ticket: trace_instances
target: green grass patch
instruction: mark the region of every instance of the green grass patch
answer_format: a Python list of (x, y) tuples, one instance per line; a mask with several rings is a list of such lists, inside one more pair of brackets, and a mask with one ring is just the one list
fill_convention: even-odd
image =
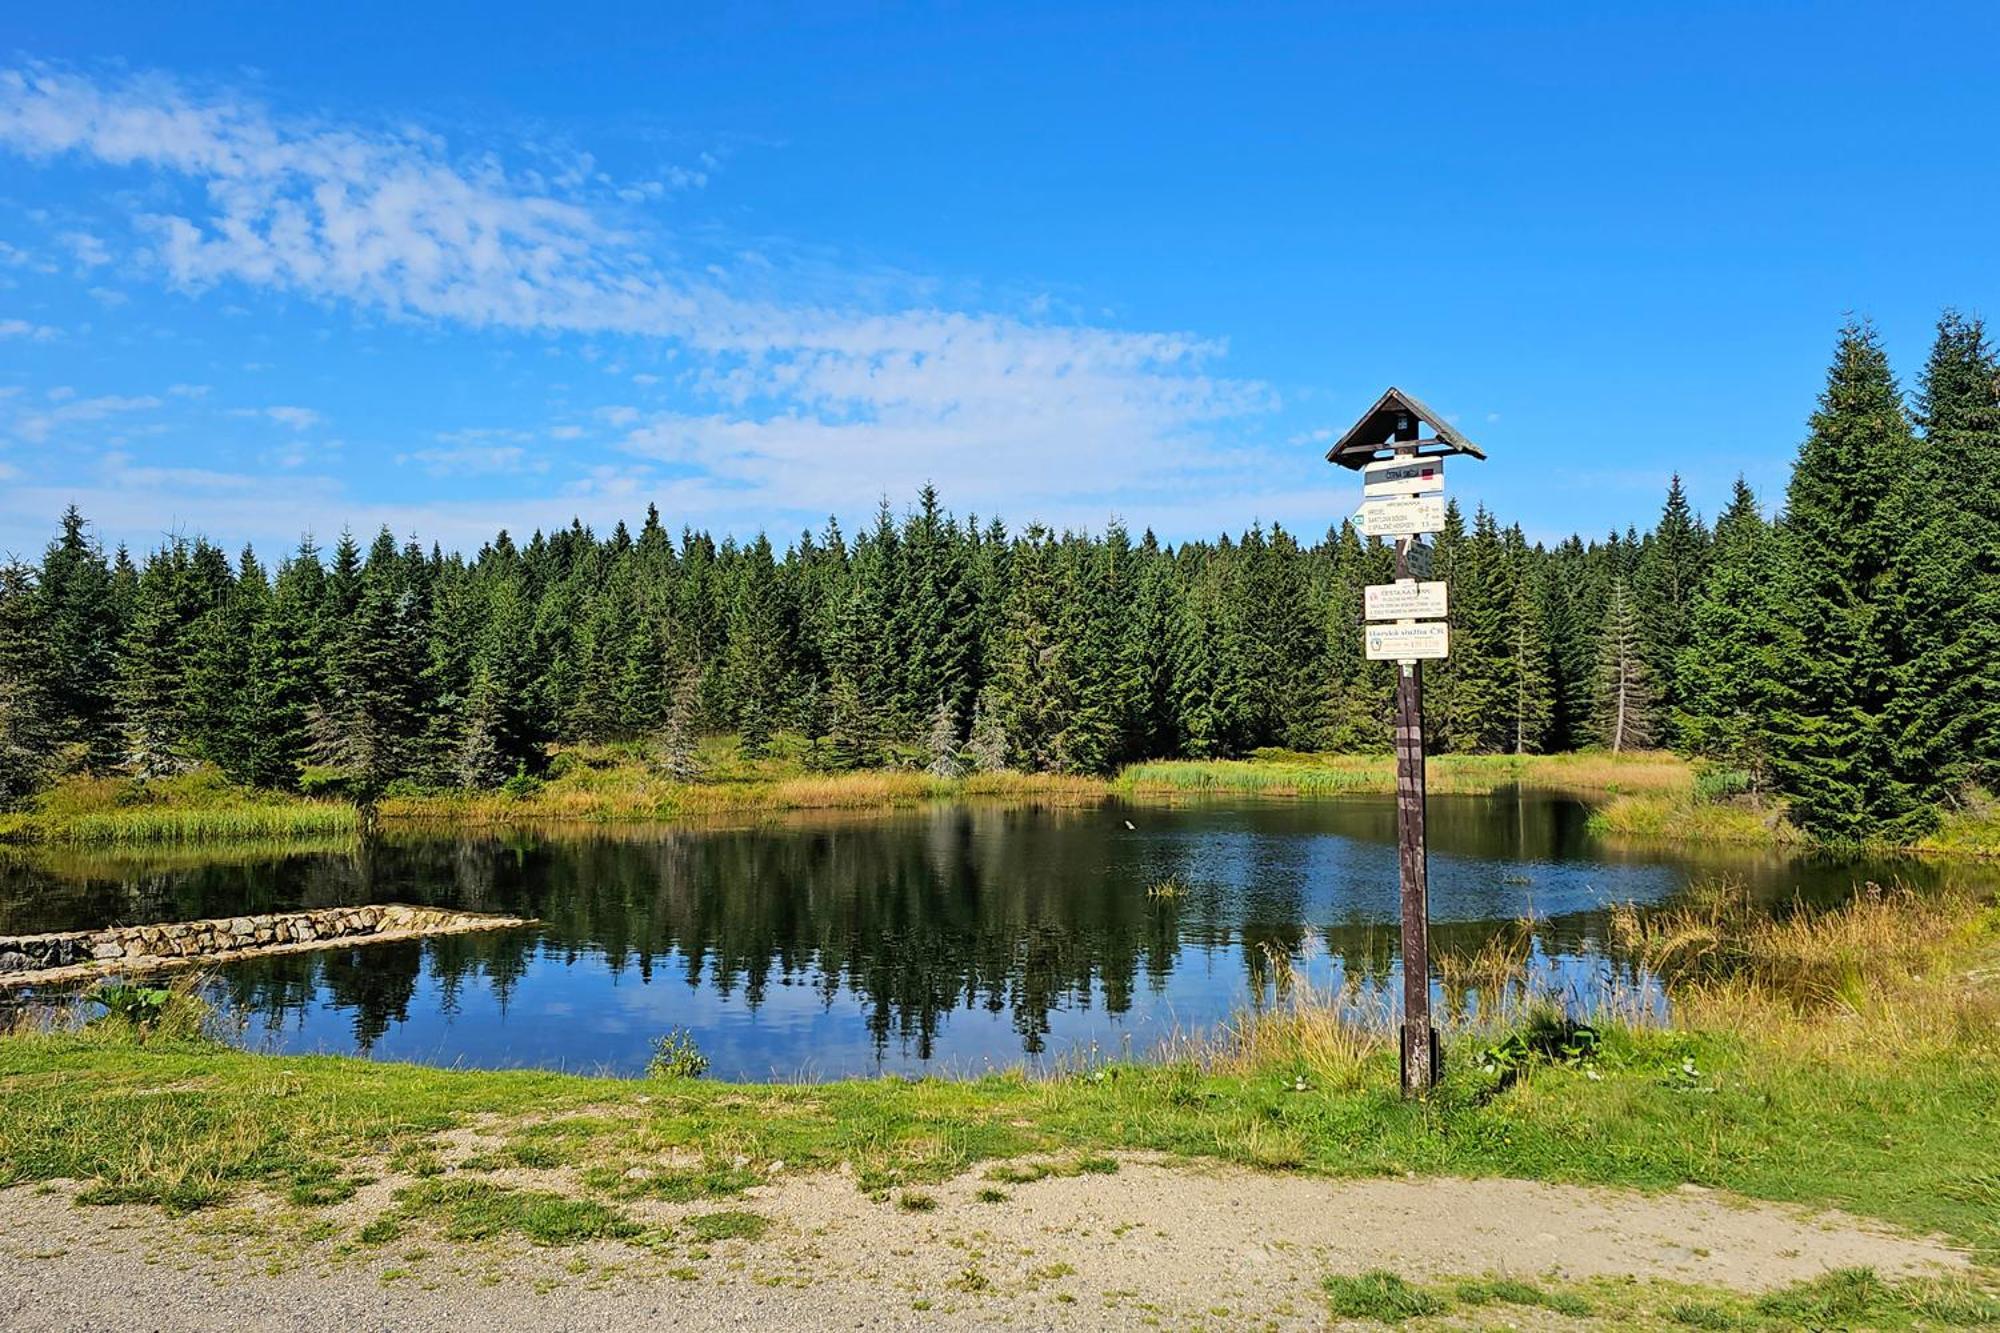
[(1444, 1314), (1451, 1306), (1445, 1298), (1408, 1282), (1393, 1272), (1377, 1270), (1356, 1276), (1336, 1275), (1326, 1278), (1323, 1284), (1331, 1314), (1341, 1319), (1369, 1319), (1386, 1324), (1396, 1324), (1411, 1319)]
[(1494, 1279), (1490, 1278), (1461, 1282), (1456, 1285), (1453, 1293), (1459, 1302), (1468, 1305), (1504, 1304), (1547, 1309), (1555, 1313), (1574, 1318), (1588, 1317), (1595, 1308), (1587, 1299), (1570, 1292), (1551, 1292), (1533, 1283), (1514, 1279)]
[(10, 816), (0, 828), (0, 838), (8, 841), (106, 845), (232, 843), (275, 840), (351, 839), (359, 829), (356, 811), (349, 803), (312, 799), (240, 786), (207, 768), (180, 776), (147, 780), (120, 778), (71, 778), (36, 796), (28, 810)]
[(515, 1190), (478, 1180), (424, 1181), (397, 1192), (396, 1198), (403, 1218), (437, 1223), (447, 1240), (478, 1241), (509, 1233), (518, 1234), (539, 1245), (562, 1246), (590, 1240), (630, 1238), (639, 1234), (640, 1226), (604, 1204), (540, 1191)]
[(757, 1213), (737, 1210), (728, 1210), (698, 1215), (688, 1219), (686, 1225), (692, 1238), (698, 1242), (711, 1243), (733, 1239), (756, 1240), (762, 1238), (769, 1226), (769, 1219)]

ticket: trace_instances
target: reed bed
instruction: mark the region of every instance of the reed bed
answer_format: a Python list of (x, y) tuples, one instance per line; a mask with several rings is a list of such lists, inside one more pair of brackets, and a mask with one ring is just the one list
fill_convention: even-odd
[[(1620, 754), (1584, 752), (1558, 755), (1446, 755), (1429, 758), (1426, 769), (1429, 790), (1438, 794), (1488, 794), (1511, 788), (1594, 794), (1687, 792), (1692, 790), (1693, 769), (1681, 758), (1657, 751)], [(1328, 755), (1272, 750), (1246, 760), (1184, 760), (1131, 764), (1117, 777), (1116, 786), (1137, 794), (1248, 792), (1295, 796), (1393, 793), (1396, 781), (1394, 759), (1389, 755)]]

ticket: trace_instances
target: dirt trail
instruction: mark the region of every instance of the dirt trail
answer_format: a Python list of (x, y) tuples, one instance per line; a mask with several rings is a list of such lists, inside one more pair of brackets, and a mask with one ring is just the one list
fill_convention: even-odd
[[(784, 1178), (729, 1204), (772, 1220), (764, 1238), (645, 1250), (611, 1243), (545, 1250), (523, 1245), (454, 1246), (412, 1236), (378, 1249), (276, 1243), (269, 1221), (239, 1214), (176, 1222), (140, 1208), (76, 1208), (63, 1192), (0, 1191), (0, 1327), (23, 1330), (388, 1329), (905, 1328), (1326, 1327), (1319, 1282), (1326, 1274), (1387, 1268), (1412, 1278), (1490, 1274), (1530, 1278), (1628, 1276), (1763, 1291), (1843, 1266), (1871, 1265), (1887, 1277), (1964, 1270), (1966, 1259), (1941, 1243), (1901, 1237), (1842, 1216), (1755, 1205), (1691, 1188), (1660, 1196), (1503, 1180), (1413, 1179), (1338, 1181), (1128, 1158), (1119, 1171), (1004, 1185), (1005, 1200), (980, 1200), (993, 1186), (975, 1174), (925, 1191), (936, 1205), (922, 1212), (870, 1200), (839, 1175)], [(651, 1222), (716, 1210), (715, 1205), (634, 1209)]]

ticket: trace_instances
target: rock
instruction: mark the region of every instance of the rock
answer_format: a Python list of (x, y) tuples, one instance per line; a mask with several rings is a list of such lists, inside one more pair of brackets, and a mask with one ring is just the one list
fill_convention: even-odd
[(92, 944), (92, 958), (100, 960), (121, 958), (125, 956), (125, 949), (123, 945), (111, 940), (102, 940)]
[(30, 970), (31, 965), (30, 960), (26, 954), (17, 950), (0, 951), (0, 973), (9, 973)]

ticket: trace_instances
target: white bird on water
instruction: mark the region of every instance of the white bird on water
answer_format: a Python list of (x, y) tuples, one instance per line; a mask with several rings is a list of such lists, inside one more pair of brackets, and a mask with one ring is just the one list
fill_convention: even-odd
[(1124, 821), (1125, 827), (1129, 830), (1135, 830), (1135, 825), (1128, 819)]

